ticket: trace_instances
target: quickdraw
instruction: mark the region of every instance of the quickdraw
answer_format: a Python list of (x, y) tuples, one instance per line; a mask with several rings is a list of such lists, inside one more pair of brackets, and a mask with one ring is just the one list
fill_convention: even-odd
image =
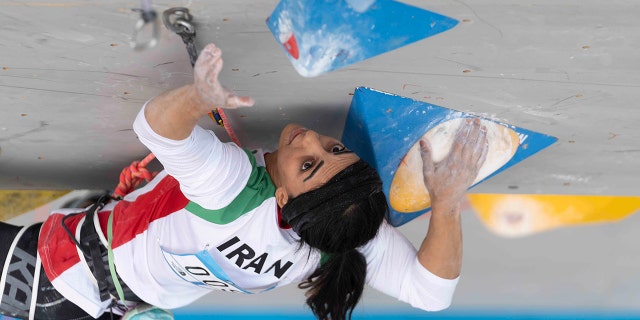
[[(189, 12), (188, 8), (180, 7), (174, 7), (176, 8), (171, 8), (164, 11), (162, 20), (166, 28), (180, 36), (185, 44), (192, 67), (194, 66), (198, 56), (198, 53), (195, 44), (196, 28), (191, 22), (193, 17)], [(224, 127), (224, 115), (222, 114), (222, 110), (218, 110), (218, 108), (214, 108), (209, 115), (212, 120), (220, 126)]]
[(183, 7), (174, 7), (176, 8), (171, 8), (164, 11), (162, 20), (166, 28), (180, 36), (185, 44), (187, 49), (192, 67), (195, 65), (198, 55), (194, 40), (196, 35), (196, 31), (195, 26), (191, 23), (192, 17), (190, 14), (188, 9)]
[[(142, 50), (154, 47), (158, 43), (159, 33), (159, 28), (157, 20), (157, 13), (153, 10), (149, 0), (141, 0), (141, 9), (133, 9), (133, 11), (140, 12), (141, 17), (137, 22), (134, 29), (131, 39), (130, 45), (133, 49), (138, 50)], [(144, 42), (138, 42), (138, 34), (141, 33), (144, 28), (147, 24), (150, 24), (152, 29), (152, 36), (148, 41)]]

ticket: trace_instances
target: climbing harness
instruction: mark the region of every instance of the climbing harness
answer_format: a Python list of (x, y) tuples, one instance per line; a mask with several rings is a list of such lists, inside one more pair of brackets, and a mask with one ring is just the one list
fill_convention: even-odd
[[(136, 22), (133, 33), (131, 37), (130, 45), (133, 49), (138, 50), (142, 50), (154, 47), (158, 43), (159, 33), (159, 24), (157, 21), (157, 14), (153, 9), (151, 5), (150, 0), (141, 0), (141, 9), (133, 9), (133, 11), (140, 12), (140, 19)], [(146, 25), (150, 25), (151, 29), (151, 37), (148, 41), (140, 42), (139, 43), (138, 34), (142, 32)]]
[[(70, 217), (78, 215), (76, 214), (70, 214), (65, 216), (62, 220), (62, 226), (65, 231), (82, 253), (87, 264), (97, 284), (101, 302), (111, 300), (109, 307), (110, 309), (117, 308), (126, 313), (128, 309), (125, 303), (125, 296), (123, 287), (118, 278), (115, 268), (112, 264), (113, 259), (111, 247), (112, 234), (109, 226), (109, 233), (108, 245), (105, 247), (101, 242), (100, 237), (97, 232), (97, 214), (112, 198), (108, 195), (102, 195), (97, 202), (90, 206), (88, 210), (84, 212), (85, 217), (80, 229), (79, 241), (67, 227), (66, 220)], [(108, 257), (109, 269), (105, 269), (104, 256)], [(117, 299), (111, 296), (113, 291), (117, 292)], [(110, 212), (109, 223), (111, 220), (114, 212)], [(107, 273), (109, 273), (112, 281), (107, 278)], [(128, 300), (140, 300), (136, 297)], [(131, 292), (127, 287), (124, 288)]]
[(101, 301), (105, 301), (111, 299), (109, 291), (109, 285), (107, 281), (105, 269), (102, 264), (102, 255), (99, 244), (100, 240), (94, 225), (94, 217), (99, 210), (101, 210), (109, 199), (106, 197), (101, 197), (96, 203), (92, 205), (86, 213), (84, 222), (83, 222), (80, 233), (80, 248), (84, 254), (88, 265), (91, 270), (93, 275), (97, 282)]

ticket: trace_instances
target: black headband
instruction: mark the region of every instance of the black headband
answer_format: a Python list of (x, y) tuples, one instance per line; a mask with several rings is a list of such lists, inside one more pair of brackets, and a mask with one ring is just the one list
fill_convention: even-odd
[(382, 187), (382, 183), (375, 169), (371, 168), (366, 162), (360, 160), (349, 166), (337, 174), (329, 181), (319, 188), (302, 194), (292, 199), (282, 207), (282, 216), (285, 221), (290, 224), (293, 230), (298, 234), (305, 229), (305, 225), (309, 222), (317, 218), (323, 212), (327, 212), (337, 210), (345, 211), (351, 204), (376, 192), (380, 191)]

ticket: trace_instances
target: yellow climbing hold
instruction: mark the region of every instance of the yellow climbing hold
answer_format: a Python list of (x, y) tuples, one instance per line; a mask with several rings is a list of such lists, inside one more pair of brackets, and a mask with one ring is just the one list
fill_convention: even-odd
[(5, 221), (33, 210), (41, 206), (53, 201), (70, 192), (66, 190), (55, 190), (51, 191), (47, 190), (0, 190), (0, 220)]
[(580, 195), (544, 195), (522, 194), (468, 194), (469, 202), (487, 228), (502, 236), (515, 237), (528, 235), (538, 232), (555, 228), (577, 225), (612, 222), (618, 221), (640, 210), (640, 196), (602, 196)]

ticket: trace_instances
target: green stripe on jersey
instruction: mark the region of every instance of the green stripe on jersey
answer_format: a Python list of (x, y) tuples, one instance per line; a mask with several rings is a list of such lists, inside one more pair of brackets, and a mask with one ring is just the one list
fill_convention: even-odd
[(265, 167), (256, 165), (256, 160), (253, 154), (249, 151), (243, 149), (247, 155), (251, 163), (252, 171), (245, 187), (235, 199), (227, 206), (223, 208), (215, 210), (206, 209), (194, 202), (189, 202), (185, 209), (201, 218), (213, 223), (220, 224), (226, 224), (235, 220), (244, 214), (254, 209), (264, 202), (268, 198), (274, 197), (276, 189), (267, 172)]

